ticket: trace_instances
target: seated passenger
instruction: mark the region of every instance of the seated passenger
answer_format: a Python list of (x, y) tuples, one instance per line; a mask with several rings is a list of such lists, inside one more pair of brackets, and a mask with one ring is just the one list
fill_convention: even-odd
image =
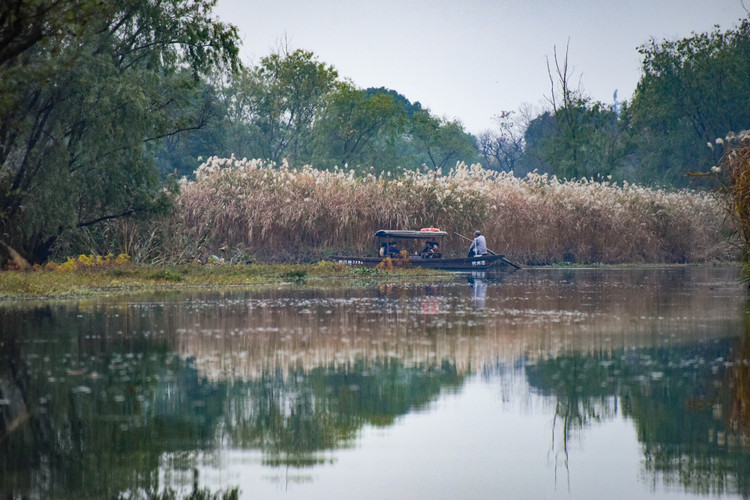
[(421, 255), (427, 258), (433, 258), (440, 257), (440, 252), (438, 243), (435, 241), (428, 241), (424, 249), (421, 251)]
[(396, 245), (396, 241), (392, 241), (394, 242), (382, 243), (381, 245), (379, 253), (381, 257), (391, 256), (395, 256), (399, 254), (400, 250)]

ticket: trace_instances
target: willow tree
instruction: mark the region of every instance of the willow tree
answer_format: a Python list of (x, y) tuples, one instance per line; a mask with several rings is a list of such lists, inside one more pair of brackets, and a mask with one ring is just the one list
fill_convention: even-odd
[(43, 262), (61, 239), (78, 230), (113, 219), (148, 213), (164, 207), (165, 198), (149, 147), (165, 137), (200, 126), (200, 76), (215, 68), (237, 68), (238, 38), (236, 28), (211, 19), (210, 12), (217, 0), (119, 0), (104, 3), (91, 0), (13, 0), (0, 4), (0, 78), (2, 94), (0, 101), (0, 240), (32, 261)]

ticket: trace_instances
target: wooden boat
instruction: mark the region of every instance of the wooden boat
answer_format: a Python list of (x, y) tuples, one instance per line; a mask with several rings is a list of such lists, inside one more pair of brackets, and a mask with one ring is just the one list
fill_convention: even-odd
[(367, 267), (376, 267), (382, 264), (388, 259), (393, 267), (418, 267), (441, 270), (470, 272), (506, 268), (513, 268), (517, 269), (521, 267), (506, 259), (503, 255), (493, 253), (472, 257), (444, 257), (440, 250), (444, 247), (443, 242), (447, 233), (436, 228), (426, 228), (419, 230), (379, 230), (374, 234), (378, 242), (379, 255), (358, 257), (346, 256), (331, 257), (330, 260), (352, 266)]

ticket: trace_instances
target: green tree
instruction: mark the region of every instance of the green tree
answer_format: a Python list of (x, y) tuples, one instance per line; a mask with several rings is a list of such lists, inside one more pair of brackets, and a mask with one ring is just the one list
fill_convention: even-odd
[(706, 143), (725, 136), (730, 131), (738, 132), (750, 127), (750, 19), (744, 19), (736, 29), (723, 32), (716, 30), (675, 41), (666, 40), (659, 42), (652, 40), (638, 48), (643, 58), (642, 75), (629, 108), (630, 131), (638, 152), (637, 173), (641, 179), (651, 178), (659, 182), (683, 186), (691, 182), (686, 173), (698, 170), (705, 171), (718, 161), (718, 153), (706, 147)]
[(620, 135), (616, 116), (612, 110), (601, 103), (588, 100), (574, 101), (552, 114), (554, 126), (553, 132), (542, 139), (542, 157), (549, 166), (549, 171), (561, 177), (570, 179), (579, 178), (602, 178), (616, 173), (623, 155), (622, 145), (619, 140)]
[(247, 136), (253, 146), (248, 156), (269, 159), (277, 163), (285, 158), (294, 163), (309, 163), (311, 156), (312, 130), (317, 114), (321, 112), (326, 96), (333, 91), (338, 74), (333, 67), (318, 61), (312, 52), (297, 49), (291, 52), (286, 48), (261, 59), (260, 64), (241, 73), (233, 84), (230, 114), (235, 123), (245, 125), (235, 131)]
[(548, 72), (552, 91), (548, 98), (551, 108), (530, 121), (524, 133), (525, 149), (523, 157), (518, 160), (522, 171), (541, 170), (567, 179), (584, 178), (602, 178), (612, 175), (618, 178), (625, 160), (625, 142), (614, 107), (590, 99), (580, 87), (574, 88), (571, 84), (572, 74), (568, 66), (567, 50), (564, 59), (560, 60), (555, 49), (553, 70), (548, 60)]
[(419, 101), (413, 102), (401, 94), (394, 90), (383, 87), (376, 88), (372, 87), (365, 90), (366, 95), (369, 97), (375, 95), (385, 94), (391, 97), (395, 105), (410, 119), (415, 113), (420, 111), (423, 109)]
[(457, 120), (449, 120), (433, 117), (428, 110), (421, 110), (414, 113), (410, 123), (411, 139), (418, 149), (420, 153), (424, 155), (423, 163), (435, 170), (452, 167), (459, 161), (473, 163), (478, 161), (478, 152), (476, 140), (464, 130), (463, 125)]
[[(15, 40), (18, 48), (0, 62), (0, 80), (3, 92), (0, 114), (0, 224), (2, 239), (33, 261), (44, 261), (63, 236), (111, 219), (131, 216), (164, 207), (165, 200), (151, 150), (164, 137), (201, 126), (201, 118), (195, 114), (201, 74), (215, 66), (237, 67), (237, 29), (212, 20), (208, 15), (216, 0), (170, 0), (154, 4), (145, 0), (122, 0), (106, 4), (78, 1), (42, 2), (13, 2), (0, 5), (1, 38)], [(13, 37), (14, 31), (19, 25), (30, 33)], [(16, 24), (18, 11), (28, 18)], [(68, 18), (73, 22), (69, 29), (65, 27)]]
[(375, 145), (375, 140), (379, 137), (384, 138), (401, 127), (403, 123), (403, 110), (395, 104), (393, 96), (387, 93), (371, 93), (361, 90), (346, 82), (336, 84), (336, 90), (328, 96), (324, 110), (315, 123), (315, 155), (313, 163), (320, 167), (332, 165), (374, 166), (380, 156)]
[(553, 132), (542, 139), (542, 156), (550, 167), (550, 172), (564, 178), (591, 178), (609, 176), (616, 170), (619, 157), (617, 116), (612, 108), (589, 98), (580, 87), (574, 89), (571, 84), (572, 73), (569, 69), (567, 48), (564, 59), (560, 62), (555, 48), (554, 59), (554, 73), (548, 62), (548, 73), (550, 78), (551, 92), (549, 99), (552, 106)]
[(421, 152), (414, 140), (413, 135), (410, 131), (415, 113), (424, 112), (420, 102), (412, 102), (403, 95), (394, 90), (380, 87), (366, 89), (365, 92), (368, 97), (378, 95), (387, 96), (391, 98), (396, 110), (396, 118), (388, 127), (384, 127), (381, 131), (371, 142), (368, 153), (371, 160), (364, 162), (375, 167), (378, 172), (395, 172), (400, 167), (410, 169), (419, 169), (425, 162), (426, 157)]
[(423, 108), (420, 102), (412, 102), (397, 91), (382, 88), (370, 88), (365, 91), (368, 96), (382, 95), (391, 98), (395, 108), (395, 120), (390, 122), (388, 126), (382, 128), (380, 133), (372, 139), (368, 148), (374, 164), (379, 171), (393, 171), (398, 167), (414, 170), (427, 166), (436, 169), (454, 166), (459, 161), (474, 163), (479, 161), (479, 154), (476, 139), (464, 130), (463, 126), (458, 120), (450, 120), (434, 117), (428, 109)]
[(520, 172), (525, 173), (536, 171), (541, 172), (548, 172), (549, 166), (544, 158), (543, 143), (546, 136), (553, 133), (555, 129), (555, 124), (552, 115), (549, 111), (544, 111), (529, 121), (523, 132), (524, 149), (523, 154), (517, 163), (516, 173)]
[(179, 177), (191, 177), (194, 171), (203, 160), (211, 156), (229, 157), (232, 153), (230, 145), (234, 142), (239, 142), (235, 136), (231, 123), (227, 119), (227, 108), (222, 98), (221, 90), (211, 83), (207, 82), (199, 85), (191, 99), (191, 105), (196, 126), (165, 137), (155, 149), (154, 154), (156, 164), (163, 180), (171, 175)]

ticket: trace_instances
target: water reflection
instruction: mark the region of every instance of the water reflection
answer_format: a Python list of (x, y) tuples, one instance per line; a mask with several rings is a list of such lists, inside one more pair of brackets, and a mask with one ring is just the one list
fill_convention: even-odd
[[(436, 403), (477, 383), (501, 388), (503, 405), (514, 408), (518, 401), (543, 401), (542, 409), (521, 405), (520, 413), (550, 415), (546, 429), (555, 464), (569, 473), (569, 443), (600, 423), (622, 419), (633, 423), (641, 449), (643, 474), (686, 493), (750, 495), (749, 349), (743, 295), (732, 268), (678, 268), (636, 270), (528, 270), (501, 281), (475, 275), (446, 284), (392, 283), (343, 290), (273, 289), (215, 294), (182, 294), (23, 305), (3, 308), (0, 344), (0, 480), (3, 495), (45, 498), (149, 496), (170, 487), (187, 492), (196, 483), (218, 491), (238, 485), (230, 480), (203, 480), (198, 471), (226, 469), (236, 450), (254, 450), (259, 454), (239, 457), (267, 470), (298, 471), (337, 467), (339, 450), (354, 450), (366, 429), (391, 429), (411, 413), (435, 414)], [(307, 495), (314, 496), (315, 479), (304, 473), (291, 474)], [(511, 458), (521, 450), (490, 451)], [(493, 428), (476, 428), (472, 432), (491, 435)], [(372, 496), (398, 496), (372, 490)]]
[(582, 432), (591, 425), (614, 418), (619, 414), (635, 423), (644, 458), (645, 470), (657, 476), (660, 482), (680, 484), (689, 491), (703, 494), (738, 493), (745, 498), (750, 492), (750, 435), (744, 430), (733, 426), (724, 411), (739, 403), (727, 386), (736, 365), (726, 359), (733, 351), (734, 340), (722, 340), (668, 348), (641, 348), (586, 355), (576, 354), (562, 356), (525, 366), (525, 374), (531, 387), (555, 402), (555, 414), (552, 439), (560, 437), (559, 449), (566, 454), (571, 435)]
[(483, 273), (473, 273), (467, 278), (470, 285), (472, 292), (473, 304), (476, 309), (484, 309), (486, 304), (487, 282), (488, 277)]

